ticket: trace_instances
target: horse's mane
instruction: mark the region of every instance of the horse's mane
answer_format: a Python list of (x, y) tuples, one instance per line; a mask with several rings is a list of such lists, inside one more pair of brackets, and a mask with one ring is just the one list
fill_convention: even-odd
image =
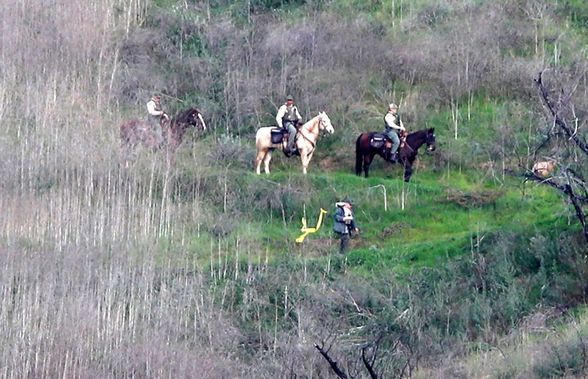
[(428, 128), (426, 129), (418, 130), (408, 134), (406, 139), (410, 138), (411, 140), (415, 138), (425, 136), (429, 134), (434, 132), (434, 128)]
[(190, 122), (192, 117), (191, 117), (194, 112), (199, 113), (200, 113), (198, 109), (196, 108), (191, 107), (191, 108), (185, 110), (181, 112), (174, 118), (173, 122), (182, 124)]

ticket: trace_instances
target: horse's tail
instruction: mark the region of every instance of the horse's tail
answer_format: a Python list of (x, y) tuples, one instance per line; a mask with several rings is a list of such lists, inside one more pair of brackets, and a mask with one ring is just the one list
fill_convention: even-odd
[(358, 137), (356, 141), (356, 160), (355, 171), (357, 176), (361, 175), (362, 169), (362, 167), (363, 155), (361, 151), (361, 138), (363, 135), (363, 133), (358, 136)]

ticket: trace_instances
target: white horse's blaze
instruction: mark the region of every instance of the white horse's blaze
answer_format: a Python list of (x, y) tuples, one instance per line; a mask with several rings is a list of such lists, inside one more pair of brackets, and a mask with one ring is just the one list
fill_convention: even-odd
[[(313, 155), (315, 146), (321, 130), (325, 130), (331, 134), (334, 134), (334, 129), (329, 118), (325, 112), (320, 112), (318, 115), (300, 127), (299, 133), (302, 138), (297, 138), (296, 145), (300, 154), (301, 160), (303, 167), (303, 173), (306, 174), (308, 165)], [(269, 174), (269, 164), (271, 160), (271, 153), (273, 149), (282, 149), (282, 144), (271, 144), (271, 129), (274, 127), (261, 127), (256, 134), (256, 146), (257, 150), (255, 163), (257, 175), (261, 173), (261, 163), (264, 162), (264, 169), (265, 173)]]
[(204, 132), (206, 129), (206, 125), (202, 116), (198, 111), (198, 117), (203, 127)]

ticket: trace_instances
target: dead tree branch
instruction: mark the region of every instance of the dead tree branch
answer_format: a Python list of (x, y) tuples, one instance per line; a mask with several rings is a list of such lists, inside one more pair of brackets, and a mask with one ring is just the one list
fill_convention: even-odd
[(347, 379), (349, 378), (345, 372), (340, 368), (337, 362), (333, 359), (330, 357), (329, 353), (331, 346), (325, 350), (324, 347), (324, 341), (320, 346), (317, 344), (314, 345), (315, 347), (319, 352), (325, 359), (329, 364), (331, 368), (339, 378), (343, 379)]
[[(561, 94), (557, 100), (552, 99), (549, 88), (544, 84), (543, 77), (543, 72), (540, 72), (535, 82), (540, 92), (541, 99), (550, 117), (553, 121), (554, 128), (556, 128), (563, 132), (574, 145), (583, 153), (588, 156), (588, 145), (582, 135), (578, 133), (576, 114), (572, 99), (572, 95), (576, 89), (579, 83), (574, 83), (569, 87), (567, 93), (561, 88)], [(588, 243), (588, 227), (584, 208), (588, 201), (586, 186), (586, 182), (582, 174), (568, 166), (561, 175), (557, 177), (550, 177), (546, 178), (538, 176), (536, 172), (528, 172), (524, 174), (526, 179), (550, 186), (566, 196), (573, 207), (575, 211), (576, 217), (582, 226), (584, 237)], [(571, 112), (570, 120), (571, 126), (566, 119), (566, 109)]]
[(584, 204), (588, 204), (588, 197), (577, 195), (570, 183), (558, 183), (555, 178), (542, 178), (531, 172), (524, 174), (524, 177), (528, 180), (548, 185), (566, 195), (574, 208), (577, 218), (582, 226), (584, 237), (588, 243), (588, 226), (586, 220), (586, 215), (582, 206)]
[[(549, 96), (549, 91), (543, 82), (543, 72), (541, 72), (535, 81), (540, 91), (543, 102), (551, 116), (555, 125), (565, 133), (569, 139), (573, 141), (584, 154), (588, 155), (588, 144), (584, 141), (581, 138), (576, 132), (575, 128), (571, 128), (561, 116), (559, 110), (560, 106), (556, 106)], [(571, 91), (569, 94), (563, 96), (562, 104), (570, 104)]]
[[(377, 359), (377, 355), (379, 347), (379, 344), (382, 338), (381, 334), (374, 342), (369, 345), (363, 347), (361, 352), (362, 356), (362, 360), (369, 374), (372, 379), (376, 379), (379, 377), (375, 371), (374, 366)], [(371, 358), (368, 358), (366, 352), (369, 348), (371, 344), (372, 347), (372, 354)]]

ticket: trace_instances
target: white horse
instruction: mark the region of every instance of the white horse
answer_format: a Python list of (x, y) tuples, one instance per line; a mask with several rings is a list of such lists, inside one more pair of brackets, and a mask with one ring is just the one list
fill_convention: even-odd
[[(314, 152), (320, 131), (325, 130), (331, 134), (334, 134), (334, 129), (329, 118), (325, 112), (321, 112), (316, 116), (301, 126), (296, 136), (296, 145), (301, 158), (303, 169), (303, 174), (307, 174), (307, 168)], [(260, 171), (262, 160), (264, 164), (264, 169), (266, 174), (270, 173), (269, 167), (272, 151), (276, 149), (282, 150), (284, 147), (284, 143), (274, 144), (271, 140), (271, 130), (276, 126), (264, 127), (258, 129), (256, 135), (256, 148), (257, 150), (255, 163), (256, 167), (256, 173), (261, 175)]]

